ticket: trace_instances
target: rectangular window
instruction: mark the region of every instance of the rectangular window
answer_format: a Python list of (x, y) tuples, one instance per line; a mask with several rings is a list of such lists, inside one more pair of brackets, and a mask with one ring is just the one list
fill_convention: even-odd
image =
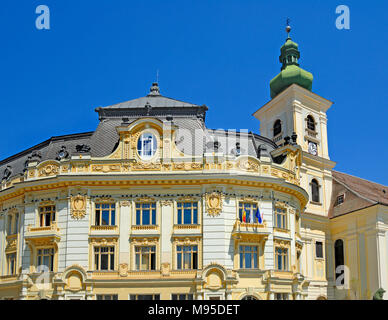
[(258, 223), (258, 219), (256, 216), (257, 208), (257, 204), (255, 203), (253, 203), (239, 202), (239, 219), (241, 222), (250, 223)]
[(191, 269), (197, 269), (198, 267), (198, 247), (197, 245), (191, 246), (185, 246), (179, 245), (175, 248), (177, 248), (177, 269), (179, 270), (186, 269), (184, 270)]
[(278, 228), (283, 229), (287, 229), (287, 210), (283, 208), (276, 207), (275, 210), (275, 227)]
[(276, 269), (280, 271), (288, 271), (288, 249), (286, 248), (281, 248), (277, 247), (276, 249), (275, 247), (275, 257)]
[(136, 246), (135, 249), (135, 266), (136, 270), (143, 270), (145, 271), (156, 270), (156, 247), (154, 246)]
[(171, 296), (171, 300), (193, 300), (193, 294), (172, 294)]
[(250, 246), (242, 245), (239, 247), (240, 263), (240, 268), (243, 269), (257, 269), (258, 267), (257, 265), (258, 259), (257, 251), (258, 247), (256, 246)]
[(323, 244), (324, 243), (316, 241), (318, 242), (315, 242), (316, 254), (316, 258), (323, 258)]
[(116, 294), (106, 294), (102, 295), (96, 295), (96, 300), (118, 300), (118, 295)]
[(150, 203), (136, 203), (136, 225), (156, 225), (156, 204), (157, 203), (154, 202)]
[(40, 227), (50, 226), (53, 223), (51, 222), (55, 222), (55, 216), (56, 210), (55, 205), (50, 205), (46, 206), (43, 206), (39, 207), (39, 211)]
[(10, 235), (12, 234), (12, 215), (9, 215), (7, 221), (7, 228), (8, 226), (7, 234)]
[(275, 300), (288, 300), (288, 298), (289, 294), (285, 293), (275, 293)]
[(7, 254), (6, 258), (7, 262), (7, 274), (10, 275), (15, 275), (16, 273), (16, 253), (10, 253), (12, 254)]
[(160, 294), (148, 294), (136, 295), (131, 294), (130, 296), (130, 300), (160, 300)]
[(295, 221), (296, 227), (295, 229), (297, 233), (300, 233), (300, 216), (298, 212), (296, 212), (295, 217)]
[(115, 204), (113, 203), (96, 203), (95, 206), (95, 225), (98, 226), (115, 226), (116, 224), (115, 208)]
[(38, 272), (45, 271), (53, 271), (54, 267), (54, 249), (52, 248), (47, 248), (43, 249), (38, 249), (37, 252), (37, 270)]
[(95, 270), (115, 270), (115, 247), (113, 246), (95, 246), (94, 249), (95, 260), (94, 262), (95, 266)]
[(198, 224), (198, 202), (178, 202), (177, 205), (177, 224)]
[(19, 218), (19, 214), (15, 214), (14, 227), (14, 232), (13, 232), (14, 234), (18, 233)]
[(343, 203), (344, 201), (344, 194), (337, 196), (335, 206), (337, 206)]

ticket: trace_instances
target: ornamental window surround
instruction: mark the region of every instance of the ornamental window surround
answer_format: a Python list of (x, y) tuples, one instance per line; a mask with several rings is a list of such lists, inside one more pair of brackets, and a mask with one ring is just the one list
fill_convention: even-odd
[(110, 271), (115, 270), (115, 246), (94, 246), (94, 270), (99, 271)]
[(177, 245), (176, 248), (177, 262), (176, 262), (178, 271), (179, 270), (194, 270), (198, 269), (198, 245), (192, 245), (188, 246), (184, 245)]
[(39, 225), (40, 227), (44, 227), (51, 226), (56, 220), (56, 206), (54, 205), (40, 205), (38, 211), (39, 209)]
[(138, 271), (147, 271), (156, 270), (156, 246), (135, 246), (135, 270)]
[(241, 245), (240, 244), (239, 249), (240, 269), (257, 269), (258, 267), (258, 246), (246, 245)]
[(96, 203), (95, 206), (95, 218), (94, 225), (97, 226), (115, 226), (116, 224), (116, 207), (115, 203)]
[(177, 202), (177, 224), (180, 225), (187, 225), (194, 224), (194, 225), (198, 224), (198, 202), (194, 201), (192, 202)]
[(36, 264), (36, 269), (38, 272), (45, 271), (49, 271), (53, 272), (54, 270), (54, 259), (55, 251), (53, 247), (49, 248), (38, 248), (37, 250), (36, 257), (37, 257)]
[(146, 225), (157, 225), (156, 216), (156, 202), (142, 202), (140, 203), (136, 203), (136, 210), (135, 222), (137, 226)]
[(280, 247), (275, 247), (275, 260), (276, 270), (281, 271), (287, 271), (289, 270), (288, 261), (288, 248)]

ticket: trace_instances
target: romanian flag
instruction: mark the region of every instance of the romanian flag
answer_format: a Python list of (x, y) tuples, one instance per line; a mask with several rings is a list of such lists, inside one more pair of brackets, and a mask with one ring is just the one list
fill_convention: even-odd
[(246, 213), (245, 209), (243, 209), (242, 214), (242, 222), (246, 222)]

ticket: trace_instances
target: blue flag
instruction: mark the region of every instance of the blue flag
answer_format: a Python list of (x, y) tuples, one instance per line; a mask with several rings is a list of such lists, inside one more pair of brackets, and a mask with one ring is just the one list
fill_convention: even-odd
[(260, 211), (259, 212), (259, 207), (257, 207), (256, 213), (255, 215), (257, 219), (259, 224), (262, 224), (263, 220), (262, 222), (262, 217)]

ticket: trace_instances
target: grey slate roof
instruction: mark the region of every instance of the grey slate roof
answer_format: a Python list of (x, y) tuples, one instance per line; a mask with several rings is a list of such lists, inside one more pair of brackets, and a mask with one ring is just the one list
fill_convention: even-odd
[(253, 157), (258, 157), (258, 149), (260, 145), (265, 145), (268, 153), (277, 148), (276, 144), (264, 137), (251, 133), (235, 133), (218, 130), (207, 129), (204, 122), (207, 107), (180, 101), (162, 96), (156, 83), (154, 83), (150, 92), (147, 96), (95, 110), (99, 113), (100, 122), (95, 131), (71, 135), (53, 137), (37, 145), (8, 158), (0, 161), (0, 181), (3, 177), (5, 168), (10, 165), (12, 172), (8, 179), (16, 175), (23, 174), (26, 162), (31, 155), (33, 151), (39, 151), (41, 155), (40, 161), (55, 159), (63, 145), (70, 156), (76, 152), (76, 146), (84, 144), (90, 147), (90, 156), (95, 157), (103, 157), (111, 154), (116, 147), (119, 140), (119, 136), (116, 130), (117, 126), (122, 125), (123, 121), (128, 124), (144, 116), (157, 118), (163, 122), (169, 122), (178, 128), (176, 138), (177, 148), (186, 154), (197, 156), (214, 151), (214, 141), (218, 142), (219, 147), (218, 151), (228, 155), (233, 155), (237, 142), (240, 142), (243, 154), (246, 152)]

